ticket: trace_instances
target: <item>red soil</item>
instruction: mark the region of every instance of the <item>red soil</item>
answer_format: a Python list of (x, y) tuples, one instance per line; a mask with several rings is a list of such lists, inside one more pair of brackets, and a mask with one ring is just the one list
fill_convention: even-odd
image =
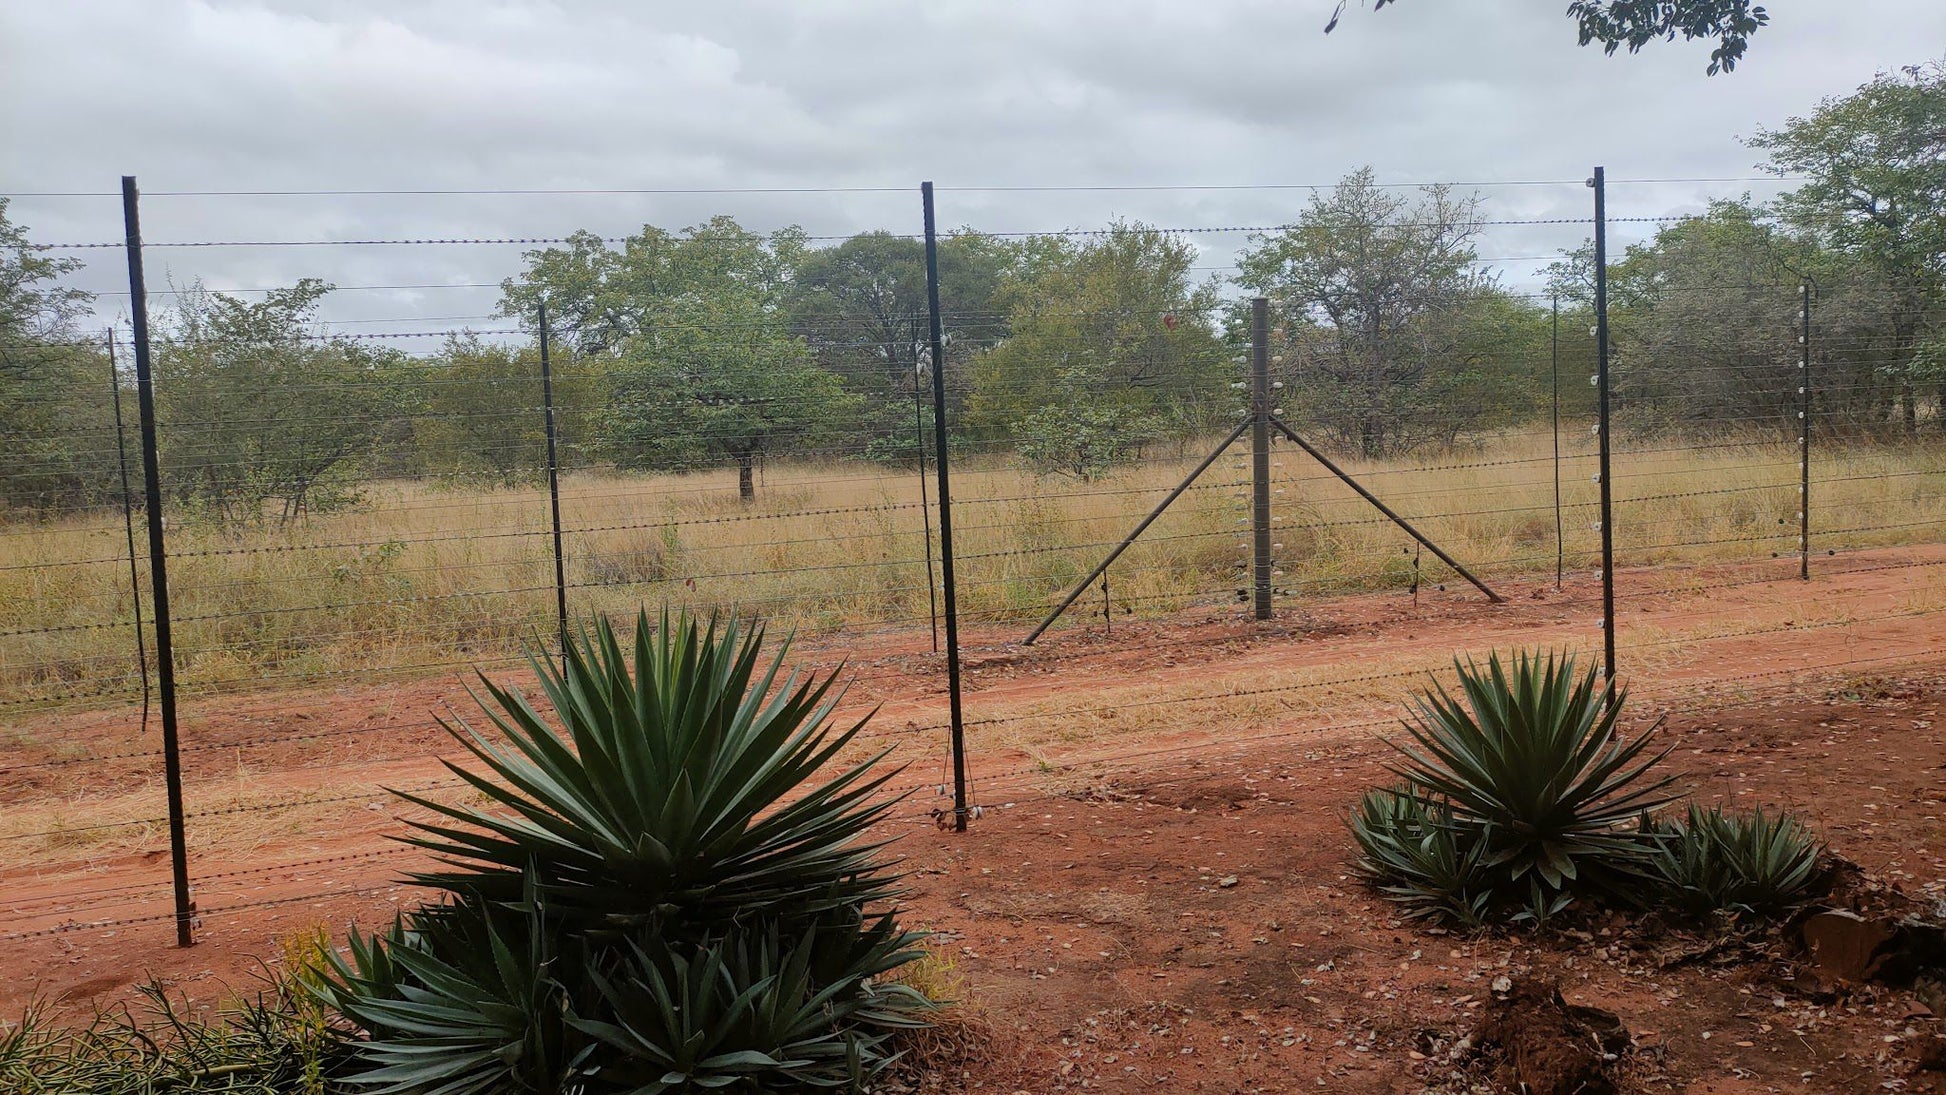
[[(1401, 1091), (1444, 1080), (1443, 1041), (1471, 1030), (1497, 976), (1557, 978), (1567, 1000), (1616, 1012), (1645, 1048), (1626, 1065), (1622, 1090), (1702, 1092), (1936, 1090), (1937, 1080), (1907, 1063), (1939, 1024), (1909, 993), (1873, 988), (1817, 995), (1775, 963), (1715, 964), (1662, 945), (1626, 945), (1614, 924), (1567, 936), (1442, 934), (1406, 924), (1352, 878), (1343, 815), (1362, 789), (1387, 780), (1373, 723), (1398, 711), (1372, 703), (1370, 687), (1403, 696), (1413, 680), (1354, 682), (1375, 659), (1591, 641), (1599, 599), (1585, 578), (1561, 592), (1527, 583), (1496, 607), (1451, 587), (1412, 604), (1397, 595), (1342, 598), (1260, 626), (1221, 606), (1168, 619), (1057, 633), (1031, 649), (1007, 645), (1015, 633), (980, 628), (969, 638), (967, 707), (981, 817), (964, 836), (933, 829), (931, 788), (899, 813), (910, 922), (936, 931), (994, 1041), (947, 1090)], [(154, 975), (202, 1003), (241, 989), (282, 939), (321, 924), (373, 923), (419, 893), (394, 881), (414, 857), (385, 838), (402, 830), (378, 784), (410, 788), (442, 777), (433, 753), (452, 749), (429, 713), (472, 706), (459, 682), (437, 680), (204, 701), (184, 711), (188, 800), (245, 772), (253, 801), (326, 799), (281, 825), (275, 810), (191, 817), (192, 870), (201, 915), (195, 948), (173, 948), (166, 842), (153, 828), (100, 845), (0, 842), (0, 1015), (38, 994), (77, 1004), (125, 997), (131, 982)], [(1635, 677), (1634, 724), (1666, 712), (1675, 768), (1703, 800), (1791, 805), (1841, 854), (1917, 896), (1946, 889), (1946, 830), (1940, 819), (1946, 644), (1930, 594), (1946, 549), (1904, 549), (1823, 561), (1809, 585), (1782, 565), (1624, 574), (1622, 669)], [(110, 793), (158, 793), (153, 755), (45, 765), (67, 757), (149, 752), (125, 710), (40, 719), (0, 768), (0, 794), (12, 809), (70, 803), (60, 822), (75, 827)], [(1090, 712), (1096, 695), (1132, 682), (1246, 693), (1263, 674), (1318, 665), (1345, 684), (1285, 688), (1186, 729), (1022, 751), (1035, 720), (982, 723), (983, 713), (1046, 698), (1103, 720), (1147, 702), (1126, 695)], [(850, 654), (855, 699), (884, 705), (873, 725), (914, 762), (917, 778), (936, 778), (944, 703), (941, 665), (921, 633), (804, 647), (810, 664)], [(198, 852), (196, 828), (223, 835)]]

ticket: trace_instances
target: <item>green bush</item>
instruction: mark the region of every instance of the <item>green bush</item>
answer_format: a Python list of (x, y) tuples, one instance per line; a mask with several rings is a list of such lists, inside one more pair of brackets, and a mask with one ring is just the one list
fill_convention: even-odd
[(1488, 915), (1492, 892), (1484, 859), (1485, 844), (1473, 829), (1455, 824), (1450, 809), (1441, 801), (1426, 797), (1408, 782), (1393, 788), (1368, 791), (1351, 818), (1351, 829), (1362, 853), (1357, 869), (1383, 893), (1404, 905), (1409, 916), (1449, 920), (1475, 927)]
[(1787, 910), (1805, 896), (1816, 877), (1822, 846), (1787, 812), (1768, 814), (1760, 808), (1747, 815), (1728, 815), (1718, 806), (1705, 808), (1690, 804), (1682, 821), (1653, 827), (1654, 849), (1651, 860), (1660, 900), (1674, 908), (1697, 917), (1720, 913), (1768, 916)]
[(894, 1059), (885, 1038), (899, 1027), (922, 1025), (931, 1002), (913, 989), (874, 980), (919, 956), (916, 939), (884, 907), (897, 893), (867, 829), (889, 809), (881, 754), (821, 776), (865, 724), (831, 730), (835, 678), (783, 676), (784, 648), (764, 661), (761, 630), (642, 614), (629, 654), (605, 620), (572, 644), (562, 668), (533, 660), (554, 724), (518, 693), (482, 679), (492, 737), (460, 722), (447, 726), (483, 769), (449, 766), (487, 799), (485, 809), (404, 796), (442, 816), (411, 839), (440, 857), (443, 868), (414, 877), (449, 894), (449, 901), (410, 912), (377, 936), (353, 935), (319, 993), (364, 1030), (354, 1082), (378, 1093), (658, 1092), (726, 1087), (749, 1092), (861, 1087)]
[(329, 1076), (342, 1067), (345, 1054), (340, 1033), (289, 972), (278, 970), (261, 993), (199, 1018), (156, 983), (139, 986), (140, 1001), (136, 1007), (97, 1012), (85, 1026), (50, 1026), (44, 1007), (31, 1005), (14, 1022), (0, 1023), (0, 1090), (10, 1095), (153, 1095), (157, 1093), (249, 1095), (326, 1095)]
[(1503, 914), (1519, 919), (1542, 919), (1564, 908), (1577, 893), (1591, 887), (1614, 888), (1645, 875), (1649, 853), (1636, 824), (1643, 813), (1668, 803), (1670, 778), (1650, 774), (1668, 750), (1649, 754), (1650, 733), (1625, 741), (1616, 728), (1626, 695), (1599, 687), (1596, 671), (1577, 672), (1573, 656), (1515, 654), (1510, 668), (1495, 653), (1483, 669), (1471, 661), (1456, 662), (1462, 700), (1437, 683), (1417, 698), (1406, 741), (1393, 743), (1405, 759), (1390, 766), (1409, 788), (1368, 797), (1350, 823), (1363, 854), (1364, 871), (1390, 898), (1465, 922)]

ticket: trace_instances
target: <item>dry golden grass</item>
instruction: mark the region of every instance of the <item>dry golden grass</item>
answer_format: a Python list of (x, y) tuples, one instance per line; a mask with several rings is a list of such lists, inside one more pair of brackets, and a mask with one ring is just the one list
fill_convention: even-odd
[[(171, 579), (181, 684), (190, 695), (511, 660), (525, 640), (553, 633), (553, 580), (545, 494), (537, 489), (443, 490), (414, 483), (373, 485), (361, 508), (285, 526), (233, 529), (186, 525), (171, 530)], [(573, 475), (563, 486), (571, 610), (628, 614), (645, 602), (754, 610), (810, 634), (923, 624), (930, 610), (917, 477), (856, 463), (772, 466), (750, 507), (736, 501), (733, 471), (676, 476)], [(91, 514), (56, 523), (0, 528), (10, 569), (0, 570), (0, 721), (14, 721), (46, 702), (125, 698), (137, 692), (126, 547), (111, 515)], [(1194, 446), (1094, 483), (1035, 478), (994, 457), (955, 467), (954, 511), (962, 612), (971, 620), (1027, 620), (1047, 611), (1195, 462)], [(1793, 445), (1711, 440), (1707, 449), (1646, 440), (1615, 456), (1615, 532), (1619, 557), (1628, 565), (1758, 558), (1796, 552), (1797, 475)], [(1521, 433), (1461, 451), (1349, 465), (1372, 489), (1485, 578), (1549, 572), (1555, 564), (1554, 474), (1548, 437)], [(1274, 457), (1281, 585), (1295, 595), (1408, 586), (1416, 568), (1412, 541), (1296, 449), (1280, 445)], [(1151, 614), (1232, 596), (1242, 556), (1242, 449), (1225, 458), (1113, 567), (1109, 594), (1116, 611)], [(1946, 449), (1937, 444), (1819, 449), (1814, 470), (1814, 551), (1935, 540), (1946, 527)], [(1566, 565), (1585, 569), (1597, 556), (1594, 463), (1585, 434), (1562, 465)], [(1427, 582), (1453, 577), (1428, 554), (1418, 563)], [(1091, 590), (1076, 611), (1101, 611), (1101, 595)]]

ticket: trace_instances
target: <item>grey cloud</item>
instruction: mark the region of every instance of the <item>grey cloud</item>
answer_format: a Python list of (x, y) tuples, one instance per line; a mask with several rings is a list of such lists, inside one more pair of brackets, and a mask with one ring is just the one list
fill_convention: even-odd
[[(1598, 161), (1618, 177), (1749, 176), (1756, 158), (1735, 139), (1847, 91), (1880, 69), (1922, 60), (1946, 38), (1946, 7), (1929, 0), (1781, 4), (1734, 76), (1704, 78), (1705, 46), (1674, 44), (1615, 59), (1574, 47), (1572, 26), (1545, 0), (1475, 0), (1353, 11), (1329, 38), (1320, 31), (1335, 1), (848, 0), (703, 4), (436, 0), (410, 4), (77, 0), (0, 8), (0, 193), (113, 189), (120, 173), (138, 173), (146, 190), (209, 189), (896, 186), (886, 194), (148, 199), (144, 219), (151, 240), (559, 235), (578, 226), (621, 235), (649, 222), (678, 227), (722, 211), (763, 229), (796, 222), (817, 234), (918, 226), (917, 181), (940, 182), (943, 223), (1006, 231), (1098, 226), (1117, 214), (1172, 226), (1266, 225), (1290, 220), (1308, 197), (1296, 190), (1000, 192), (953, 189), (983, 184), (1327, 183), (1368, 162), (1388, 181), (1543, 179), (1565, 186), (1486, 188), (1489, 217), (1585, 218), (1588, 198), (1577, 182)], [(152, 251), (155, 273), (222, 286), (269, 286), (312, 274), (350, 285), (494, 282), (518, 268), (520, 247)], [(341, 293), (330, 306), (336, 320), (487, 313), (496, 297), (490, 289)], [(118, 238), (114, 199), (18, 199), (12, 213), (44, 241)], [(1610, 203), (1619, 216), (1690, 212), (1747, 185), (1617, 186)], [(1494, 228), (1481, 249), (1489, 257), (1545, 256), (1582, 238), (1582, 225)], [(90, 251), (86, 288), (121, 288), (120, 255)], [(1226, 265), (1241, 235), (1198, 235), (1206, 266)], [(1528, 283), (1540, 260), (1506, 262), (1509, 281)], [(1618, 245), (1648, 230), (1618, 225)]]

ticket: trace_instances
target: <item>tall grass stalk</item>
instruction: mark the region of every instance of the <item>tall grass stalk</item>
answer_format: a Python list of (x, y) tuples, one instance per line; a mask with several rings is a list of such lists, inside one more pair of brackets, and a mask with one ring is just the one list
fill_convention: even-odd
[[(240, 528), (173, 519), (169, 538), (180, 679), (190, 695), (511, 659), (523, 640), (554, 632), (547, 496), (539, 489), (446, 488), (414, 482), (371, 484), (365, 504), (350, 512)], [(585, 471), (563, 481), (571, 610), (629, 614), (642, 602), (755, 612), (810, 634), (922, 625), (929, 612), (917, 478), (861, 463), (773, 464), (752, 506), (737, 502), (734, 470), (647, 477)], [(54, 523), (0, 525), (0, 698), (0, 720), (45, 701), (112, 702), (138, 693), (125, 549), (116, 516), (90, 513)], [(1041, 614), (1103, 555), (1196, 460), (1192, 445), (1092, 483), (1034, 477), (998, 457), (973, 458), (954, 470), (954, 505), (961, 608), (972, 621), (1021, 621)], [(1769, 436), (1690, 447), (1644, 439), (1615, 458), (1616, 549), (1626, 565), (1755, 559), (1796, 552), (1796, 448)], [(1345, 465), (1390, 503), (1488, 580), (1552, 574), (1556, 558), (1550, 437), (1519, 432), (1465, 450)], [(1414, 579), (1412, 541), (1296, 449), (1281, 445), (1274, 459), (1281, 585), (1298, 595), (1405, 587)], [(1820, 447), (1814, 464), (1813, 530), (1818, 550), (1936, 541), (1946, 530), (1946, 446)], [(1119, 609), (1148, 615), (1233, 597), (1242, 558), (1242, 449), (1215, 468), (1112, 569), (1111, 597)], [(1567, 567), (1585, 570), (1596, 558), (1594, 461), (1580, 436), (1562, 471)], [(1428, 555), (1417, 560), (1428, 583), (1452, 578)]]

